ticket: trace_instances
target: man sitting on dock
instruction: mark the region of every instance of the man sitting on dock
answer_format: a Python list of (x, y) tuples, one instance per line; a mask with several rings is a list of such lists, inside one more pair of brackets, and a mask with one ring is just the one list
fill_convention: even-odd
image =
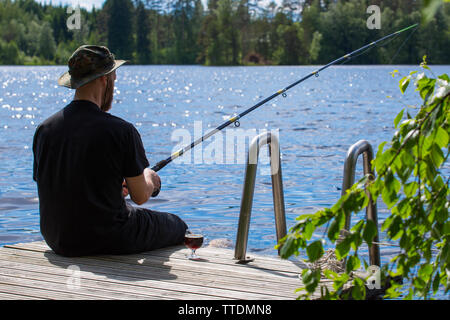
[(40, 226), (42, 235), (49, 246), (58, 254), (66, 256), (76, 256), (98, 254), (124, 254), (140, 252), (182, 243), (187, 226), (177, 215), (128, 205), (124, 197), (128, 194), (137, 205), (145, 203), (155, 190), (159, 190), (161, 181), (157, 173), (150, 169), (140, 135), (133, 125), (108, 113), (112, 104), (116, 71), (125, 61), (115, 59), (108, 49), (102, 46), (85, 45), (78, 48), (68, 60), (69, 71), (59, 77), (58, 84), (76, 90), (73, 101), (39, 125), (34, 135), (33, 148), (34, 157), (33, 178), (37, 183), (40, 209)]

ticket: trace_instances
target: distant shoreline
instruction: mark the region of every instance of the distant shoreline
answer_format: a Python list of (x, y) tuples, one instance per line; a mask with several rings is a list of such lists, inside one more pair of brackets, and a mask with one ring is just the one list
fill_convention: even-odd
[[(123, 67), (131, 67), (154, 66), (169, 66), (173, 67), (180, 66), (189, 66), (210, 67), (214, 68), (215, 67), (319, 67), (324, 65), (278, 65), (274, 64), (260, 65), (213, 65), (191, 64), (127, 64)], [(349, 67), (347, 66), (361, 67), (368, 66), (366, 67), (377, 66), (415, 66), (415, 67), (419, 64), (347, 64), (343, 65), (336, 65), (332, 67)], [(67, 67), (67, 65), (46, 64), (32, 65), (1, 65), (0, 63), (0, 67)], [(428, 66), (437, 66), (435, 67), (444, 66), (450, 66), (450, 62), (447, 64), (428, 64)]]

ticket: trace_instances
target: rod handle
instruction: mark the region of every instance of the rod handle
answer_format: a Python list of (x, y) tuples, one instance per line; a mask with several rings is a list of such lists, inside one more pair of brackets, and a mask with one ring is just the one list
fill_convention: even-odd
[(160, 161), (155, 165), (150, 169), (152, 170), (156, 172), (157, 172), (164, 167), (170, 162), (168, 159), (163, 160)]
[[(158, 171), (167, 165), (170, 161), (167, 159), (160, 161), (154, 166), (150, 169), (156, 172)], [(152, 193), (151, 197), (155, 197), (160, 193), (161, 187), (160, 188), (156, 190)]]

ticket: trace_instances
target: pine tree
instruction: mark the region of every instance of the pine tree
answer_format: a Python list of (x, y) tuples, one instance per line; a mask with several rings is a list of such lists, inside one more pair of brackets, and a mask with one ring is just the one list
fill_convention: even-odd
[(140, 0), (136, 9), (136, 48), (137, 64), (148, 64), (152, 62), (152, 56), (149, 37), (150, 33), (150, 24), (149, 20), (148, 13), (143, 4)]
[(107, 24), (108, 28), (107, 33), (107, 39), (108, 47), (115, 56), (120, 59), (132, 60), (133, 48), (134, 41), (133, 40), (133, 6), (131, 0), (107, 0), (105, 7), (108, 13), (108, 20)]
[(39, 38), (39, 52), (40, 56), (41, 56), (47, 60), (52, 60), (55, 56), (56, 50), (56, 46), (55, 41), (53, 37), (53, 33), (52, 29), (48, 23), (47, 22), (43, 24)]

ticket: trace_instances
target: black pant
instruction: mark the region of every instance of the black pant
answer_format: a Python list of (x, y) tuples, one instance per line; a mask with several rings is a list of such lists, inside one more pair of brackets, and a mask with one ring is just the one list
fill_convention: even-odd
[(183, 243), (186, 230), (188, 226), (181, 218), (171, 213), (155, 211), (139, 207), (133, 207), (129, 205), (130, 213), (129, 218), (126, 224), (125, 232), (122, 236), (122, 245), (118, 244), (122, 253), (134, 253), (152, 250), (169, 246), (181, 244)]
[(65, 238), (57, 242), (53, 242), (46, 238), (46, 242), (56, 254), (71, 257), (101, 254), (130, 254), (143, 252), (165, 247), (182, 244), (184, 239), (185, 232), (188, 227), (182, 219), (175, 215), (170, 213), (155, 211), (139, 207), (134, 207), (127, 204), (129, 213), (127, 221), (120, 221), (110, 230), (101, 227), (101, 232), (83, 228), (75, 228), (74, 234), (65, 234)]

